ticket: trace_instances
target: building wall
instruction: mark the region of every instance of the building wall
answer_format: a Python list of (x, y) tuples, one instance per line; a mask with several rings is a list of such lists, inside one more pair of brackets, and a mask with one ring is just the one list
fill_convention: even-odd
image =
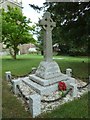
[(8, 5), (12, 7), (16, 7), (20, 8), (21, 11), (22, 9), (22, 2), (20, 2), (16, 0), (0, 0), (3, 2), (0, 3), (2, 8), (6, 9), (4, 10), (7, 11), (7, 7)]
[(21, 45), (18, 47), (20, 52), (20, 54), (28, 54), (29, 53), (28, 49), (29, 51), (29, 48), (35, 48), (37, 47), (33, 44), (29, 43), (30, 44), (25, 44)]

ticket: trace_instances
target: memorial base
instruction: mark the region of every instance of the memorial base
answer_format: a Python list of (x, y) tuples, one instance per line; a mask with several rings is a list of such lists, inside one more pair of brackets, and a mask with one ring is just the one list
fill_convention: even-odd
[(70, 87), (70, 83), (75, 83), (75, 79), (73, 78), (68, 76), (68, 75), (61, 73), (61, 72), (58, 65), (55, 61), (50, 62), (46, 62), (45, 61), (41, 62), (35, 74), (33, 74), (29, 75), (29, 79), (23, 81), (25, 82), (25, 83), (29, 85), (33, 89), (40, 94), (46, 95), (44, 94), (49, 94), (56, 91), (57, 89), (58, 91), (58, 82), (63, 81), (66, 83), (67, 87)]
[(50, 62), (44, 61), (42, 61), (39, 66), (35, 74), (37, 76), (41, 78), (46, 80), (57, 77), (61, 75), (62, 75), (62, 74), (57, 63), (54, 61)]

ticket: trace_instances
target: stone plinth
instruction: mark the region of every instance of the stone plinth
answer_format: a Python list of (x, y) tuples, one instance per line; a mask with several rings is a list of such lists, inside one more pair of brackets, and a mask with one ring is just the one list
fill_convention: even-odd
[(46, 79), (41, 78), (37, 76), (34, 74), (30, 75), (29, 74), (29, 79), (41, 85), (42, 86), (49, 86), (56, 83), (60, 81), (65, 81), (66, 79), (66, 82), (69, 78), (67, 75), (63, 74), (60, 75), (52, 78)]
[(23, 83), (24, 82), (27, 84), (34, 90), (39, 94), (42, 95), (47, 95), (51, 94), (56, 91), (58, 90), (58, 82), (60, 81), (64, 81), (65, 82), (67, 87), (70, 88), (70, 83), (76, 84), (75, 83), (75, 79), (67, 76), (68, 75), (62, 74), (62, 76), (60, 76), (57, 78), (50, 79), (46, 80), (38, 77), (34, 74), (32, 76), (31, 74), (28, 78), (27, 76), (27, 79), (23, 79)]
[(39, 66), (35, 74), (37, 76), (41, 78), (46, 80), (57, 77), (61, 75), (62, 75), (58, 65), (55, 61), (50, 62), (42, 61)]

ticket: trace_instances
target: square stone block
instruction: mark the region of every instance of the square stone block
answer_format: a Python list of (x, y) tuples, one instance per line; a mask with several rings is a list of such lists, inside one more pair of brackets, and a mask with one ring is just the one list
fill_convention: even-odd
[(41, 96), (37, 94), (32, 94), (34, 95), (30, 95), (29, 100), (29, 104), (30, 112), (33, 118), (34, 118), (40, 114), (41, 114)]

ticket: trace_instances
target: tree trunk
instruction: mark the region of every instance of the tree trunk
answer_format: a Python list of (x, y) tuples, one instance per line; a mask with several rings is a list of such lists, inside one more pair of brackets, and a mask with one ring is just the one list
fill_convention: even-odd
[(16, 53), (17, 55), (16, 49), (14, 49), (10, 48), (9, 50), (11, 55), (13, 59), (16, 59)]
[(45, 54), (44, 53), (42, 49), (41, 51), (41, 55)]
[(16, 54), (17, 54), (16, 50), (14, 50), (13, 58), (16, 60)]

